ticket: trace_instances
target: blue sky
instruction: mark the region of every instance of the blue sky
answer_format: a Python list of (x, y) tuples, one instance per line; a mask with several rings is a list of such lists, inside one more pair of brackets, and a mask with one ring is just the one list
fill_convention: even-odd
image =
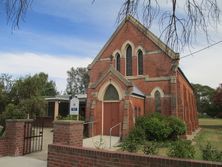
[[(45, 1), (34, 0), (32, 6), (25, 17), (25, 21), (20, 23), (20, 29), (12, 31), (10, 26), (6, 24), (5, 16), (1, 11), (0, 16), (0, 73), (9, 73), (16, 77), (32, 74), (43, 71), (49, 74), (50, 78), (56, 82), (58, 90), (63, 91), (66, 86), (66, 71), (72, 67), (87, 66), (97, 54), (115, 30), (117, 26), (116, 21), (117, 14), (121, 4), (121, 0), (97, 0), (93, 5), (90, 0), (62, 0), (58, 1), (52, 0), (43, 0)], [(220, 75), (222, 68), (222, 43), (205, 51), (185, 59), (182, 59), (180, 65), (186, 75), (191, 82), (205, 84), (216, 87), (222, 82), (222, 75)], [(214, 41), (222, 40), (222, 27), (220, 24), (217, 31), (213, 30), (210, 32)], [(191, 51), (197, 50), (208, 45), (203, 40), (201, 33)], [(157, 36), (159, 33), (155, 23), (151, 29)], [(190, 52), (186, 49), (180, 56), (188, 54)]]

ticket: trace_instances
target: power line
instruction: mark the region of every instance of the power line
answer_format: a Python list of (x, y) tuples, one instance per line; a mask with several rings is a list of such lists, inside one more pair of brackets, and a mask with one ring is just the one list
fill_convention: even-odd
[(200, 52), (209, 48), (222, 42), (222, 40), (220, 41), (219, 41), (210, 45), (208, 45), (208, 46), (194, 52), (181, 57), (180, 59), (188, 57)]

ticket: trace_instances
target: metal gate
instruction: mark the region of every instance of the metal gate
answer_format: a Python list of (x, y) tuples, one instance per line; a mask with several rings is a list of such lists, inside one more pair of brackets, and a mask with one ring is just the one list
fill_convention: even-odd
[(24, 142), (23, 153), (24, 155), (27, 154), (34, 152), (40, 151), (42, 150), (43, 142), (43, 123), (44, 125), (43, 119), (38, 119), (31, 122), (25, 122), (24, 133)]

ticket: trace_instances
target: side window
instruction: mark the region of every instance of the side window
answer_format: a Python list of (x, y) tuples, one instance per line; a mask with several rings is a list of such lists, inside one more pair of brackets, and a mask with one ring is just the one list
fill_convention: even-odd
[(159, 91), (157, 90), (154, 95), (155, 97), (155, 112), (157, 112), (161, 113), (161, 96)]
[(143, 53), (140, 49), (138, 52), (138, 75), (143, 75)]
[(132, 76), (132, 48), (129, 44), (126, 49), (126, 76)]
[(116, 56), (116, 70), (120, 72), (120, 54), (118, 53), (117, 52), (115, 58)]

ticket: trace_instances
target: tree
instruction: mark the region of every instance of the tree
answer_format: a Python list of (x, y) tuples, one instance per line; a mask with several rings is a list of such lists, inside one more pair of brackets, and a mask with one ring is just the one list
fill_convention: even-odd
[(19, 28), (19, 25), (20, 21), (24, 19), (26, 13), (28, 8), (30, 8), (33, 0), (3, 0), (0, 4), (1, 6), (5, 6), (7, 19), (8, 24), (11, 24), (12, 28)]
[(9, 94), (11, 90), (13, 83), (12, 76), (11, 76), (7, 74), (1, 74), (0, 77), (0, 113), (4, 111), (6, 106), (10, 99), (9, 98)]
[(81, 94), (85, 94), (88, 87), (89, 78), (87, 70), (87, 68), (79, 67), (75, 69), (73, 66), (69, 71), (67, 71), (68, 78), (67, 79), (67, 84), (66, 91), (67, 93), (72, 95)]
[[(195, 38), (198, 31), (200, 31), (204, 33), (208, 42), (209, 42), (209, 38), (208, 29), (211, 28), (215, 28), (220, 20), (219, 18), (220, 14), (220, 10), (218, 5), (217, 0), (189, 0), (179, 1), (175, 0), (167, 1), (165, 3), (161, 0), (142, 0), (142, 6), (140, 5), (141, 0), (123, 0), (123, 3), (118, 15), (118, 21), (123, 20), (126, 16), (130, 15), (137, 16), (142, 16), (143, 21), (147, 26), (149, 28), (155, 20), (158, 21), (161, 34), (160, 38), (163, 36), (165, 43), (175, 50), (179, 50), (178, 51), (186, 45), (190, 46)], [(180, 6), (183, 6), (184, 11), (181, 10)], [(168, 6), (170, 3), (170, 7)]]
[(3, 98), (0, 102), (2, 102), (7, 99), (7, 101), (4, 106), (3, 110), (11, 111), (13, 107), (14, 108), (19, 112), (23, 112), (27, 114), (30, 114), (31, 117), (34, 117), (40, 115), (40, 114), (45, 112), (45, 105), (44, 96), (53, 96), (57, 94), (56, 88), (54, 82), (48, 80), (48, 75), (44, 73), (38, 73), (40, 74), (36, 74), (33, 76), (27, 76), (23, 78), (13, 81), (13, 83), (8, 91), (7, 96)]
[[(144, 24), (146, 24), (148, 28), (151, 26), (154, 20), (158, 21), (161, 34), (160, 37), (163, 37), (166, 44), (175, 50), (180, 50), (186, 45), (190, 46), (195, 38), (198, 31), (200, 31), (204, 33), (208, 42), (209, 42), (209, 38), (208, 29), (216, 26), (219, 21), (220, 11), (217, 0), (192, 0), (176, 1), (178, 0), (165, 1), (165, 3), (161, 0), (122, 0), (122, 5), (119, 11), (117, 21), (118, 22), (122, 20), (129, 15), (136, 16), (141, 16), (143, 20)], [(7, 16), (8, 22), (11, 22), (14, 28), (19, 27), (19, 23), (24, 17), (28, 8), (32, 5), (32, 0), (3, 0), (2, 5), (5, 5), (6, 9)], [(184, 11), (179, 10), (179, 6), (184, 6)], [(97, 0), (91, 0), (93, 3)]]
[(204, 86), (199, 84), (192, 84), (196, 97), (198, 112), (200, 112), (202, 114), (206, 113), (208, 116), (215, 117), (222, 117), (222, 85), (219, 86), (216, 90), (208, 86)]
[(217, 111), (217, 116), (220, 117), (222, 117), (222, 84), (219, 84), (221, 85), (217, 88), (213, 97), (213, 101), (216, 107), (218, 112)]

